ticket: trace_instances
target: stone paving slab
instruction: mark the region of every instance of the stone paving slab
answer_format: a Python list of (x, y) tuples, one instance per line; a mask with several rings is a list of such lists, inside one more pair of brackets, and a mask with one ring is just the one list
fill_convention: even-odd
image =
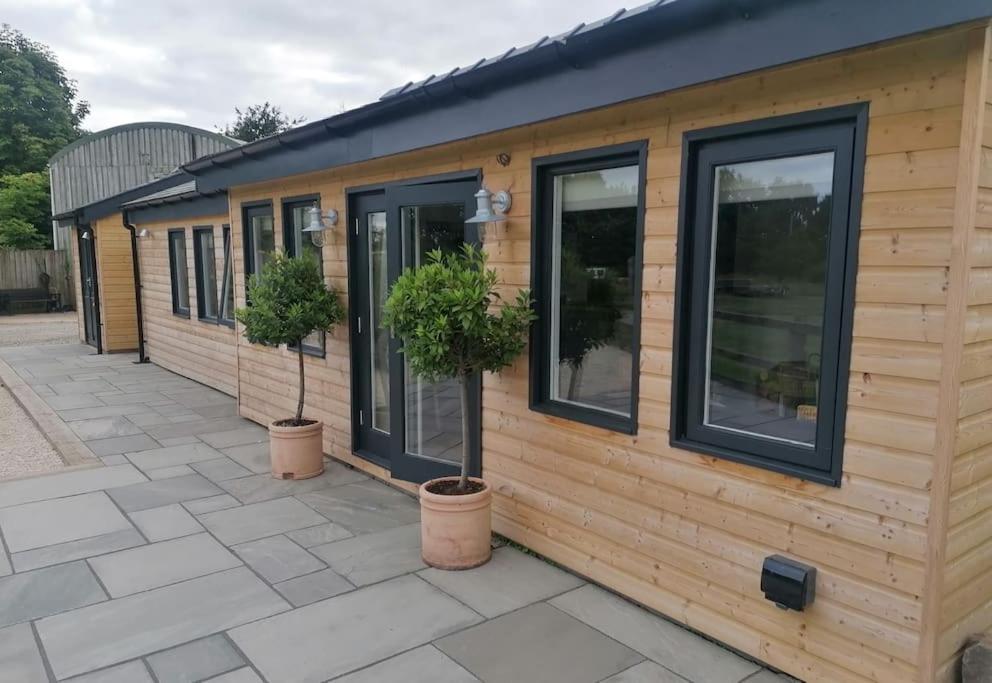
[(14, 553), (91, 537), (131, 528), (130, 524), (103, 491), (63, 498), (29, 503), (0, 510), (0, 526), (9, 551)]
[(216, 483), (232, 479), (251, 476), (252, 472), (229, 458), (221, 456), (215, 459), (191, 463), (190, 466), (199, 473), (212, 481)]
[(286, 536), (302, 547), (307, 548), (352, 537), (351, 533), (342, 527), (331, 522), (321, 525), (293, 531), (287, 532)]
[(196, 474), (198, 473), (187, 465), (172, 466), (147, 470), (146, 474), (150, 480), (158, 480)]
[(131, 451), (143, 450), (160, 446), (159, 442), (144, 434), (138, 434), (129, 436), (117, 437), (86, 442), (87, 447), (97, 456), (116, 455)]
[(0, 579), (0, 627), (35, 619), (104, 601), (106, 595), (85, 562), (75, 562), (13, 575)]
[(170, 540), (159, 542), (90, 559), (89, 564), (111, 596), (116, 598), (240, 566), (241, 562), (228, 550), (207, 534), (203, 533)]
[(258, 473), (269, 473), (271, 470), (271, 464), (269, 454), (269, 446), (268, 442), (260, 442), (251, 444), (220, 449), (224, 454), (253, 472)]
[(128, 459), (140, 469), (147, 472), (148, 470), (169, 467), (203, 461), (212, 460), (224, 457), (219, 451), (203, 443), (194, 443), (183, 445), (158, 448), (136, 452), (130, 452), (125, 454)]
[(757, 665), (713, 644), (705, 639), (666, 620), (658, 618), (623, 599), (598, 587), (587, 585), (551, 600), (551, 604), (655, 661), (664, 663), (667, 668), (690, 680), (717, 683), (737, 683), (760, 669)]
[(262, 679), (251, 668), (245, 667), (235, 671), (210, 679), (203, 683), (263, 683)]
[(414, 576), (404, 576), (389, 581), (324, 600), (263, 621), (236, 628), (230, 632), (232, 639), (268, 680), (283, 683), (305, 683), (324, 680), (350, 672), (478, 622), (479, 616), (436, 588)]
[(345, 579), (330, 569), (326, 569), (278, 583), (273, 586), (280, 594), (292, 604), (297, 607), (313, 603), (354, 589), (355, 587)]
[(145, 477), (135, 468), (129, 464), (118, 466), (81, 469), (30, 478), (0, 483), (0, 508), (48, 499), (68, 496), (127, 485), (145, 481)]
[(90, 557), (141, 545), (146, 542), (139, 532), (132, 528), (83, 539), (49, 546), (14, 554), (12, 560), (15, 569), (19, 572)]
[(178, 502), (198, 499), (223, 493), (220, 489), (208, 480), (197, 474), (146, 482), (114, 489), (108, 492), (117, 504), (126, 512), (143, 510)]
[(420, 518), (419, 504), (414, 499), (379, 482), (370, 481), (339, 486), (299, 495), (299, 499), (329, 519), (356, 534), (369, 533), (418, 522)]
[(253, 475), (219, 482), (219, 486), (235, 497), (243, 503), (254, 503), (292, 495), (298, 496), (340, 485), (368, 480), (368, 476), (337, 463), (329, 462), (323, 474), (305, 480), (290, 480), (276, 479), (268, 474)]
[(436, 641), (437, 648), (487, 683), (553, 683), (565, 681), (572, 683), (596, 683), (644, 660), (640, 654), (546, 603), (538, 603)]
[(268, 434), (266, 430), (259, 426), (251, 425), (247, 426), (243, 425), (233, 430), (220, 432), (206, 433), (201, 436), (201, 440), (218, 449), (241, 445), (263, 442), (268, 442)]
[[(652, 661), (648, 660), (606, 679), (601, 683), (690, 683), (685, 679)], [(760, 683), (752, 678), (748, 678), (748, 683)]]
[(214, 635), (148, 656), (147, 663), (154, 673), (158, 683), (193, 683), (244, 667), (245, 661), (224, 636)]
[(324, 569), (326, 565), (315, 557), (283, 535), (277, 535), (233, 546), (232, 550), (257, 573), (270, 583), (276, 583)]
[(68, 679), (66, 683), (155, 683), (143, 662), (137, 660)]
[(198, 516), (199, 521), (220, 540), (228, 546), (311, 526), (326, 523), (326, 519), (293, 497), (283, 498), (209, 513)]
[(479, 679), (431, 645), (425, 645), (396, 656), (357, 672), (335, 679), (334, 683), (479, 683)]
[(12, 683), (48, 683), (49, 680), (30, 625), (25, 623), (15, 625), (0, 629), (0, 680)]
[(352, 538), (314, 547), (310, 551), (329, 565), (336, 572), (357, 586), (363, 586), (424, 568), (420, 544), (420, 523), (374, 533), (360, 535)]
[(37, 630), (53, 671), (58, 678), (73, 676), (151, 653), (281, 612), (289, 608), (287, 603), (246, 568), (241, 567), (45, 618), (37, 622)]
[(103, 417), (66, 422), (69, 426), (81, 440), (88, 441), (142, 434), (142, 429), (123, 416), (115, 416), (111, 417)]
[(220, 494), (215, 496), (184, 502), (183, 505), (191, 514), (198, 515), (239, 506), (242, 505), (238, 500), (228, 494)]
[(584, 583), (582, 579), (513, 548), (503, 547), (494, 551), (491, 561), (473, 571), (457, 572), (440, 570), (431, 568), (421, 571), (418, 575), (474, 609), (485, 617), (492, 618), (576, 588)]
[(172, 504), (166, 506), (130, 513), (131, 520), (146, 537), (152, 542), (160, 541), (185, 536), (204, 531), (202, 527), (185, 508), (178, 504)]

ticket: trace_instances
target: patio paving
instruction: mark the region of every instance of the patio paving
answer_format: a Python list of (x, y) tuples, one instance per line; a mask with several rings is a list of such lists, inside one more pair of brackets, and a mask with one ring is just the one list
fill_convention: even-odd
[(276, 481), (265, 474), (266, 431), (234, 415), (236, 406), (231, 398), (151, 365), (135, 365), (131, 355), (96, 356), (83, 346), (0, 348), (0, 355), (102, 460), (104, 464), (0, 484), (0, 681), (83, 681), (87, 682), (338, 683), (541, 683), (739, 683), (789, 680), (513, 546), (496, 548), (491, 564), (457, 574), (426, 568), (419, 557), (419, 509), (414, 499), (339, 463), (330, 463), (324, 476), (300, 482)]

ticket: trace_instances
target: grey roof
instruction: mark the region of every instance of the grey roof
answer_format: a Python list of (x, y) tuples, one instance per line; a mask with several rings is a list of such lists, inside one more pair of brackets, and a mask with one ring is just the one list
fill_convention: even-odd
[(121, 206), (125, 207), (157, 201), (192, 193), (196, 194), (196, 181), (194, 179), (187, 182), (183, 183), (139, 197), (130, 201), (124, 202)]
[(100, 139), (131, 131), (149, 128), (178, 131), (197, 135), (210, 139), (226, 148), (235, 147), (244, 144), (244, 142), (219, 133), (183, 124), (168, 122), (149, 121), (147, 122), (135, 122), (112, 127), (83, 136), (59, 150), (49, 159), (48, 163), (53, 164), (77, 147), (94, 142)]
[(543, 121), (677, 89), (988, 17), (992, 11), (988, 0), (673, 0), (667, 0), (612, 14), (606, 18), (457, 69), (391, 90), (378, 101), (237, 148), (185, 163), (183, 169), (198, 178), (201, 190), (219, 189), (364, 161)]

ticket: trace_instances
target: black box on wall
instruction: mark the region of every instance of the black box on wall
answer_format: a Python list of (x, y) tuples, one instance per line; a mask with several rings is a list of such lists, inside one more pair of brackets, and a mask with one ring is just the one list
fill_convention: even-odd
[(761, 589), (767, 599), (772, 601), (780, 608), (802, 611), (815, 599), (816, 568), (779, 555), (771, 555), (764, 560), (761, 577)]

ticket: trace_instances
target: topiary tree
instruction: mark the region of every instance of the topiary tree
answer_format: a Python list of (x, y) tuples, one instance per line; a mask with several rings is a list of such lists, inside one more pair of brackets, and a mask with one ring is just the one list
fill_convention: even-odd
[(245, 326), (245, 334), (250, 342), (274, 346), (284, 344), (296, 346), (299, 360), (299, 394), (295, 418), (290, 424), (295, 427), (310, 424), (303, 419), (305, 384), (302, 339), (316, 331), (327, 331), (344, 318), (345, 311), (335, 290), (326, 286), (316, 259), (312, 254), (306, 253), (296, 258), (290, 258), (277, 251), (263, 266), (260, 273), (251, 275), (248, 284), (248, 299), (251, 305), (236, 310), (236, 319)]
[(496, 372), (509, 365), (524, 349), (530, 323), (534, 318), (529, 291), (521, 289), (515, 302), (505, 302), (496, 312), (489, 309), (502, 299), (496, 289), (499, 281), (497, 272), (486, 268), (486, 254), (466, 243), (460, 252), (444, 254), (438, 250), (429, 252), (427, 263), (418, 268), (405, 270), (393, 285), (384, 306), (382, 324), (403, 342), (402, 352), (412, 373), (430, 382), (453, 378), (459, 382), (462, 412), (462, 462), (457, 492), (466, 492), (468, 485), (468, 381), (474, 374), (485, 371)]

